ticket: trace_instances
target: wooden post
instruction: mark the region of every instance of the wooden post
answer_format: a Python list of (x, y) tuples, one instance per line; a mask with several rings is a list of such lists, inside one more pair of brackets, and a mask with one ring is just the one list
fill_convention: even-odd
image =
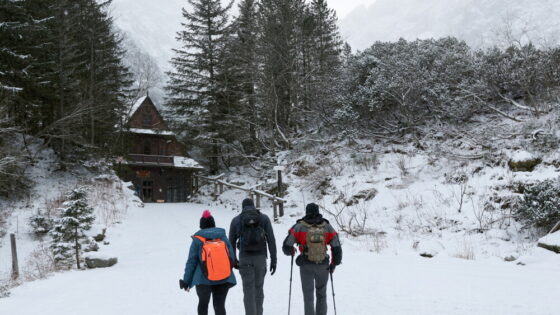
[(278, 201), (279, 216), (282, 217), (284, 216), (284, 203), (282, 201)]
[(214, 184), (214, 200), (217, 200), (218, 196), (218, 185), (216, 181)]
[(256, 208), (259, 209), (261, 208), (261, 204), (260, 206), (261, 200), (261, 195), (259, 194), (255, 194), (256, 196)]
[(277, 222), (278, 222), (278, 205), (276, 201), (277, 200), (273, 200), (273, 211), (274, 221)]
[(224, 191), (224, 187), (223, 183), (220, 182), (219, 185), (219, 192), (221, 195)]
[(12, 257), (12, 279), (16, 280), (19, 276), (19, 271), (17, 253), (16, 243), (15, 234), (11, 233), (10, 236), (11, 245)]
[(195, 175), (194, 180), (194, 184), (195, 188), (194, 189), (195, 193), (198, 193), (199, 189), (199, 180), (198, 176)]
[[(280, 170), (278, 170), (278, 179), (277, 196), (281, 198), (282, 198), (282, 192), (283, 194), (282, 185), (282, 171)], [(279, 202), (278, 204), (279, 210), (279, 216), (282, 217), (284, 216), (284, 206), (283, 202)]]

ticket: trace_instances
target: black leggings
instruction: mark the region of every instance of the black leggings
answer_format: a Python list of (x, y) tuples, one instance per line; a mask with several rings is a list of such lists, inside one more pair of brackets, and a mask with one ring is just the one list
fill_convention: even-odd
[(212, 297), (214, 310), (216, 315), (226, 315), (225, 304), (226, 299), (228, 291), (231, 286), (230, 282), (218, 285), (196, 285), (196, 291), (199, 298), (198, 311), (198, 315), (208, 315), (208, 307), (210, 300), (211, 295)]

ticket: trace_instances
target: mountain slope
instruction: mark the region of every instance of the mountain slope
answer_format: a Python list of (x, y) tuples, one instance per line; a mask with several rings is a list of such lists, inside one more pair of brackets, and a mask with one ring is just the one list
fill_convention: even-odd
[(340, 22), (341, 27), (344, 38), (355, 48), (361, 50), (368, 47), (375, 41), (394, 41), (401, 37), (410, 40), (422, 38), (449, 36), (455, 36), (465, 40), (470, 44), (475, 46), (488, 45), (504, 40), (508, 37), (524, 40), (530, 40), (542, 45), (550, 45), (556, 43), (560, 36), (560, 23), (556, 17), (560, 12), (560, 2), (552, 0), (429, 0), (422, 1), (414, 0), (377, 0), (373, 5), (356, 9)]

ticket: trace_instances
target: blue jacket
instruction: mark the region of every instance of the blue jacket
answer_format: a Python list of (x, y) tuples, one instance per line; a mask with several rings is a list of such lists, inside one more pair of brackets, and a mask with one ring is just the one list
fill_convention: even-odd
[[(201, 258), (201, 250), (203, 245), (201, 241), (193, 237), (193, 241), (190, 247), (188, 259), (186, 263), (183, 280), (188, 286), (190, 288), (197, 285), (214, 285), (226, 283), (231, 283), (233, 287), (237, 283), (233, 271), (227, 279), (220, 281), (211, 281), (206, 278), (202, 269)], [(227, 244), (230, 256), (233, 262), (234, 256), (234, 252), (230, 242), (226, 236), (224, 228), (206, 228), (198, 231), (195, 235), (201, 236), (207, 239), (221, 239)]]

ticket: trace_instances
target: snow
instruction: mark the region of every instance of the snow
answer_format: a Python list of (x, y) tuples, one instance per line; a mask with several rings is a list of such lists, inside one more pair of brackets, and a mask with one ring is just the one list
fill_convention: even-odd
[(518, 150), (520, 151), (516, 151), (511, 154), (510, 159), (513, 162), (522, 162), (532, 160), (536, 159), (534, 158), (536, 157), (532, 154), (528, 152), (523, 150)]
[[(25, 276), (27, 267), (33, 252), (42, 246), (49, 246), (49, 237), (45, 236), (43, 240), (37, 238), (28, 222), (30, 217), (36, 214), (39, 210), (44, 213), (45, 209), (60, 206), (59, 202), (70, 190), (82, 185), (88, 186), (88, 190), (90, 205), (94, 207), (97, 220), (92, 229), (88, 232), (89, 236), (95, 235), (101, 232), (103, 228), (112, 226), (123, 219), (129, 206), (133, 206), (140, 203), (133, 191), (126, 188), (127, 184), (120, 182), (116, 176), (93, 173), (86, 168), (104, 169), (103, 163), (84, 163), (83, 167), (77, 167), (64, 172), (58, 170), (56, 154), (50, 149), (44, 149), (44, 144), (42, 140), (28, 137), (27, 141), (29, 150), (35, 158), (35, 162), (27, 168), (26, 172), (33, 184), (29, 195), (22, 200), (16, 201), (0, 199), (0, 209), (4, 208), (13, 210), (13, 214), (7, 218), (6, 226), (0, 226), (0, 230), (5, 228), (6, 236), (2, 237), (0, 232), (0, 285), (10, 272), (11, 268), (11, 255), (9, 234), (14, 233), (16, 237), (20, 272)], [(0, 300), (0, 305), (4, 301)]]
[(138, 109), (144, 102), (148, 97), (147, 95), (138, 99), (133, 105), (130, 110), (127, 118), (130, 119)]
[(91, 252), (84, 254), (84, 258), (96, 259), (107, 260), (117, 257), (117, 256), (105, 254), (106, 253)]
[[(12, 290), (11, 297), (0, 300), (0, 313), (24, 315), (39, 314), (47, 315), (64, 314), (98, 315), (125, 314), (151, 315), (156, 314), (175, 315), (196, 313), (197, 298), (194, 292), (187, 293), (178, 289), (178, 280), (182, 275), (191, 235), (198, 230), (198, 220), (203, 210), (211, 209), (217, 225), (227, 228), (236, 211), (222, 205), (188, 204), (146, 204), (144, 208), (131, 208), (126, 222), (108, 232), (111, 245), (101, 245), (100, 254), (118, 257), (120, 262), (111, 268), (59, 273), (47, 279), (24, 284)], [(414, 255), (375, 254), (364, 250), (364, 245), (353, 239), (343, 238), (344, 262), (334, 273), (334, 281), (338, 314), (364, 315), (377, 314), (413, 315), (434, 314), (552, 315), (558, 313), (554, 302), (560, 292), (557, 281), (560, 276), (560, 260), (556, 259), (547, 264), (520, 266), (499, 261), (469, 261), (446, 257), (427, 259)], [(290, 259), (280, 254), (277, 273), (273, 276), (267, 275), (265, 283), (265, 312), (286, 310), (288, 301)], [(243, 314), (242, 290), (239, 274), (235, 271), (239, 284), (229, 292), (226, 306), (229, 314)], [(303, 314), (300, 282), (296, 266), (293, 279), (292, 314)], [(279, 246), (295, 218), (286, 217), (273, 226)], [(332, 313), (332, 299), (329, 285), (329, 306)], [(264, 208), (264, 212), (271, 216), (271, 208)]]
[(558, 43), (560, 38), (559, 23), (555, 17), (560, 13), (560, 2), (552, 0), (444, 0), (377, 0), (368, 6), (363, 5), (355, 9), (345, 17), (339, 23), (343, 37), (354, 49), (362, 50), (370, 46), (376, 41), (395, 41), (401, 38), (408, 40), (454, 36), (459, 38), (476, 47), (498, 45), (517, 40), (523, 43), (531, 42), (536, 45), (550, 47)]
[(131, 128), (130, 127), (129, 132), (138, 134), (153, 135), (159, 135), (174, 136), (175, 134), (174, 132), (166, 130), (150, 129), (135, 128)]
[(539, 238), (539, 243), (540, 243), (552, 246), (559, 246), (560, 248), (560, 231), (550, 234), (549, 234), (540, 239)]
[(197, 162), (193, 159), (187, 157), (181, 156), (175, 156), (173, 157), (174, 161), (174, 166), (180, 168), (190, 168), (203, 169), (203, 167)]

